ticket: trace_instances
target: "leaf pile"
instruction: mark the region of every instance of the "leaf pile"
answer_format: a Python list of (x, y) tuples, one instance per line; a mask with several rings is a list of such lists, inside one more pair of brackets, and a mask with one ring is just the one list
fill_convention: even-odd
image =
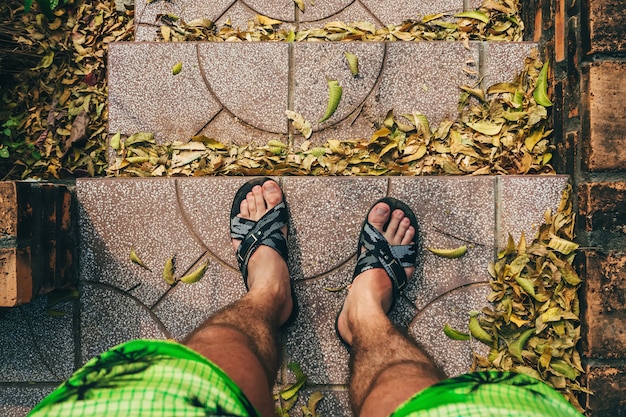
[(106, 58), (108, 43), (115, 41), (131, 40), (133, 35), (133, 11), (116, 12), (114, 1), (101, 1), (87, 2), (68, 0), (66, 5), (55, 10), (50, 18), (36, 11), (26, 14), (20, 1), (8, 1), (0, 3), (0, 14), (4, 16), (0, 25), (11, 27), (12, 40), (22, 52), (38, 56), (40, 61), (34, 68), (22, 70), (3, 80), (0, 108), (0, 120), (6, 120), (0, 133), (2, 151), (0, 157), (0, 179), (33, 177), (90, 176), (104, 175), (106, 166), (107, 112)]
[(455, 121), (445, 120), (435, 128), (431, 128), (426, 117), (416, 112), (399, 116), (389, 112), (369, 139), (329, 140), (322, 146), (313, 148), (310, 141), (305, 141), (298, 149), (274, 139), (263, 146), (247, 145), (227, 145), (207, 136), (197, 136), (187, 143), (177, 142), (158, 145), (150, 133), (139, 133), (122, 140), (119, 134), (112, 137), (111, 146), (116, 152), (115, 160), (108, 171), (109, 175), (120, 176), (289, 175), (463, 175), (555, 173), (551, 165), (552, 149), (547, 109), (535, 101), (534, 93), (538, 88), (547, 89), (539, 76), (542, 65), (536, 54), (526, 59), (525, 68), (511, 83), (496, 84), (485, 91), (476, 88), (462, 87), (459, 118)]
[(289, 42), (314, 41), (426, 41), (430, 40), (451, 41), (467, 40), (488, 41), (522, 41), (523, 23), (519, 13), (519, 2), (515, 0), (485, 0), (479, 9), (460, 13), (455, 15), (444, 13), (428, 15), (419, 20), (408, 20), (399, 25), (391, 25), (380, 27), (368, 22), (355, 22), (350, 24), (342, 22), (328, 22), (324, 27), (297, 31), (280, 28), (283, 22), (258, 14), (245, 30), (234, 28), (229, 20), (219, 27), (207, 19), (197, 19), (187, 22), (177, 16), (169, 14), (160, 15), (157, 22), (160, 26), (156, 38), (165, 41), (202, 41), (225, 42), (252, 41), (285, 41)]
[(577, 393), (589, 391), (579, 385), (579, 376), (584, 372), (576, 345), (580, 339), (580, 308), (577, 292), (582, 282), (572, 265), (578, 245), (572, 241), (574, 237), (575, 218), (570, 197), (571, 187), (564, 191), (558, 210), (553, 214), (548, 210), (544, 215), (545, 220), (532, 243), (528, 245), (523, 234), (517, 246), (510, 236), (506, 248), (498, 254), (498, 261), (489, 267), (492, 291), (488, 300), (494, 303), (493, 308), (484, 308), (478, 321), (480, 330), (470, 328), (473, 334), (482, 330), (488, 335), (487, 339), (478, 338), (492, 347), (487, 358), (475, 355), (475, 366), (481, 369), (513, 370), (544, 381), (561, 392), (573, 405), (582, 410), (576, 398)]

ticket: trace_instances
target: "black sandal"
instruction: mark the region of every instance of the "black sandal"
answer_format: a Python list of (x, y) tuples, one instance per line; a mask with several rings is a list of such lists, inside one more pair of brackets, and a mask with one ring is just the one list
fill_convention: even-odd
[[(237, 192), (234, 198), (230, 214), (230, 237), (241, 241), (236, 253), (239, 268), (242, 274), (246, 290), (249, 290), (248, 283), (248, 262), (253, 253), (262, 245), (267, 246), (277, 251), (288, 264), (288, 252), (287, 241), (280, 229), (289, 225), (289, 215), (284, 196), (282, 201), (271, 209), (256, 222), (251, 220), (238, 217), (241, 203), (254, 186), (263, 184), (272, 179), (265, 177), (253, 179), (244, 184)], [(283, 327), (294, 322), (297, 313), (297, 306), (294, 292), (292, 287), (293, 310), (289, 318)]]
[[(361, 228), (357, 250), (357, 263), (353, 274), (352, 281), (362, 273), (370, 269), (384, 268), (392, 283), (392, 302), (389, 312), (393, 309), (397, 299), (401, 294), (407, 283), (407, 277), (404, 268), (414, 266), (417, 258), (418, 246), (418, 225), (416, 217), (410, 207), (403, 202), (391, 197), (385, 197), (374, 203), (368, 212)], [(389, 219), (383, 228), (386, 229), (391, 219), (391, 215), (396, 208), (402, 210), (416, 231), (412, 244), (406, 245), (390, 245), (381, 232), (368, 222), (369, 214), (375, 205), (382, 202), (390, 207)], [(343, 306), (335, 320), (335, 329), (337, 335), (344, 345), (349, 346), (341, 336), (338, 329), (338, 320), (341, 313)]]

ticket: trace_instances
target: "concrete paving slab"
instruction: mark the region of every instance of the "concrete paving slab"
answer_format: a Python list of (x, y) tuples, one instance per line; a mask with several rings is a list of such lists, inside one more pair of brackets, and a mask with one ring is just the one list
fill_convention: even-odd
[[(108, 70), (109, 100), (109, 132), (127, 134), (144, 131), (153, 133), (158, 141), (187, 140), (201, 130), (208, 121), (219, 112), (222, 106), (212, 95), (205, 84), (194, 43), (131, 43), (114, 43), (109, 46)], [(178, 62), (182, 62), (182, 70), (175, 76), (171, 70)]]
[(156, 316), (150, 311), (148, 307), (130, 294), (109, 285), (96, 283), (82, 283), (81, 288), (81, 351), (83, 364), (95, 356), (119, 344), (130, 340), (142, 338), (157, 339), (171, 338), (171, 336)]
[[(173, 339), (182, 340), (219, 309), (241, 298), (246, 292), (241, 274), (223, 266), (220, 262), (209, 256), (199, 262), (210, 261), (206, 274), (201, 280), (193, 284), (178, 283), (153, 310), (164, 324)], [(182, 271), (175, 276), (181, 276)]]
[(479, 52), (477, 43), (470, 43), (470, 50), (465, 49), (461, 42), (390, 42), (387, 46), (387, 61), (376, 92), (373, 96), (372, 106), (382, 115), (392, 108), (397, 115), (416, 111), (425, 114), (428, 118), (431, 126), (435, 126), (446, 117), (455, 119), (457, 115), (457, 107), (461, 85), (474, 85), (478, 80), (478, 71), (474, 76), (463, 69), (478, 70), (479, 60)]
[[(487, 264), (493, 259), (494, 251), (493, 245), (495, 228), (494, 189), (495, 182), (494, 177), (436, 177), (426, 178), (392, 177), (390, 181), (390, 195), (404, 201), (412, 207), (418, 219), (421, 249), (414, 280), (410, 281), (404, 294), (411, 300), (415, 300), (416, 306), (420, 309), (445, 292), (464, 285), (488, 280)], [(442, 258), (431, 253), (425, 248), (455, 248), (462, 245), (469, 245), (468, 254), (457, 259)]]
[[(0, 358), (0, 382), (59, 382), (70, 376), (74, 367), (73, 310), (72, 302), (66, 302), (53, 307), (64, 315), (54, 317), (48, 314), (47, 296), (38, 298), (29, 304), (11, 309), (0, 320), (0, 350), (2, 354)], [(0, 400), (0, 410), (3, 404)]]
[(51, 387), (8, 387), (4, 386), (0, 388), (0, 415), (7, 417), (25, 417), (30, 411), (37, 404), (55, 388)]
[(360, 227), (370, 206), (377, 200), (385, 196), (387, 192), (387, 178), (365, 178), (347, 177), (343, 178), (321, 177), (285, 177), (282, 181), (291, 216), (293, 228), (290, 239), (292, 254), (291, 270), (298, 279), (315, 277), (331, 271), (343, 264), (355, 254)]
[(510, 233), (517, 244), (523, 230), (528, 243), (532, 242), (540, 225), (544, 222), (544, 212), (549, 209), (554, 213), (558, 207), (561, 199), (562, 193), (568, 185), (569, 177), (565, 175), (555, 176), (506, 176), (498, 177), (497, 189), (499, 193), (500, 219), (497, 247), (501, 249), (505, 247)]
[(483, 85), (487, 88), (494, 84), (502, 82), (511, 82), (516, 75), (524, 69), (524, 59), (529, 56), (530, 52), (533, 48), (537, 48), (537, 44), (532, 42), (484, 42), (482, 45), (484, 52), (482, 66), (484, 74)]
[(198, 50), (198, 59), (207, 88), (224, 109), (243, 123), (263, 131), (275, 133), (287, 133), (285, 111), (288, 107), (288, 99), (289, 43), (256, 43), (247, 42), (235, 43), (204, 43), (196, 43)]
[(209, 124), (204, 127), (199, 134), (225, 142), (243, 146), (250, 144), (258, 146), (263, 146), (271, 140), (277, 140), (286, 144), (290, 141), (287, 134), (288, 128), (288, 122), (286, 117), (284, 121), (284, 133), (280, 134), (267, 132), (243, 123), (236, 117), (226, 111), (222, 111), (211, 120)]
[[(509, 227), (525, 228), (540, 220), (547, 206), (556, 207), (568, 178), (563, 176), (529, 177), (278, 177), (285, 194), (291, 216), (289, 245), (293, 277), (300, 310), (296, 323), (286, 331), (284, 366), (291, 361), (298, 362), (314, 386), (334, 394), (348, 379), (348, 354), (335, 335), (334, 321), (345, 297), (345, 291), (332, 292), (325, 289), (341, 287), (350, 283), (354, 267), (357, 236), (365, 214), (376, 200), (386, 195), (402, 199), (413, 208), (418, 218), (420, 230), (420, 252), (415, 275), (391, 316), (396, 324), (408, 330), (451, 376), (462, 373), (469, 368), (471, 350), (483, 347), (448, 340), (441, 330), (444, 322), (466, 331), (469, 310), (478, 310), (487, 303), (487, 264), (495, 258), (496, 235)], [(83, 283), (82, 298), (82, 355), (84, 361), (117, 343), (140, 337), (182, 339), (215, 310), (241, 297), (245, 291), (234, 257), (228, 234), (228, 219), (232, 198), (239, 186), (249, 179), (240, 177), (208, 178), (81, 180), (76, 184), (81, 212), (81, 266)], [(181, 257), (180, 271), (191, 268), (207, 258), (211, 263), (205, 277), (194, 285), (179, 284), (171, 289), (163, 282), (160, 272), (165, 259), (175, 253)], [(150, 274), (127, 261), (128, 244), (135, 241), (159, 243), (142, 246), (144, 262), (156, 266)], [(467, 254), (459, 259), (438, 258), (428, 251), (426, 247), (454, 247), (467, 243), (470, 247)], [(339, 399), (332, 400), (334, 410), (349, 410), (342, 391)], [(136, 282), (142, 285), (126, 293)]]
[[(137, 181), (132, 179), (82, 179), (77, 181), (77, 197), (79, 209), (80, 241), (80, 258), (79, 275), (81, 280), (106, 283), (122, 290), (133, 289), (132, 294), (149, 307), (155, 303), (170, 287), (162, 278), (162, 270), (166, 260), (176, 254), (179, 270), (188, 268), (204, 255), (205, 250), (190, 232), (180, 211), (174, 178)], [(145, 269), (131, 262), (129, 256), (132, 248), (150, 269)]]
[[(249, 22), (254, 20), (255, 16), (259, 14), (256, 10), (248, 6), (247, 1), (245, 2), (240, 0), (232, 2), (232, 4), (216, 21), (216, 25), (221, 26), (229, 21), (232, 27), (237, 29), (246, 30)], [(295, 18), (293, 1), (288, 0), (273, 0), (272, 5), (279, 1), (289, 2), (293, 3), (276, 15), (286, 17), (285, 19), (269, 16), (275, 19), (283, 22), (280, 29), (291, 30), (295, 30), (297, 25), (294, 20)]]
[(482, 355), (487, 355), (489, 350), (486, 346), (476, 340), (466, 341), (451, 340), (443, 332), (443, 328), (446, 323), (455, 329), (468, 333), (469, 312), (473, 310), (479, 311), (488, 304), (487, 297), (491, 290), (487, 283), (478, 283), (456, 288), (440, 296), (415, 315), (409, 330), (409, 334), (422, 345), (425, 350), (445, 373), (449, 377), (456, 376), (468, 372), (472, 363), (473, 351)]
[[(330, 126), (341, 124), (341, 137), (354, 137), (349, 126), (358, 115), (360, 108), (368, 98), (376, 92), (374, 88), (381, 77), (385, 62), (387, 43), (381, 42), (363, 43), (365, 42), (337, 43), (322, 42), (324, 43), (294, 43), (294, 72), (295, 80), (293, 109), (302, 115), (313, 124), (315, 132), (322, 131)], [(336, 80), (343, 89), (341, 100), (337, 109), (330, 119), (322, 123), (318, 123), (325, 112), (329, 98), (327, 80)], [(359, 76), (355, 77), (351, 73), (345, 55), (346, 51), (358, 56), (359, 64)], [(322, 143), (319, 136), (315, 133), (313, 137), (316, 143)], [(370, 129), (366, 137), (370, 136), (374, 129)]]
[(393, 24), (398, 24), (410, 19), (416, 20), (429, 14), (441, 13), (443, 12), (453, 14), (463, 10), (463, 0), (413, 0), (403, 1), (401, 7), (392, 1), (362, 0), (360, 2), (372, 12), (384, 25)]
[[(523, 59), (535, 43), (516, 43), (497, 46), (471, 42), (469, 51), (459, 42), (415, 42), (263, 43), (189, 43), (178, 44), (168, 43), (125, 43), (112, 45), (109, 75), (110, 91), (110, 115), (109, 132), (130, 134), (140, 131), (152, 131), (159, 142), (178, 140), (185, 141), (199, 133), (226, 142), (241, 144), (253, 143), (262, 144), (272, 139), (287, 142), (292, 132), (284, 112), (290, 107), (313, 123), (314, 133), (311, 140), (314, 144), (322, 144), (329, 139), (368, 138), (375, 129), (374, 125), (392, 108), (397, 115), (416, 111), (425, 114), (433, 127), (445, 118), (456, 118), (460, 86), (478, 83), (480, 74), (487, 76), (485, 84), (513, 79), (514, 75), (523, 68)], [(328, 79), (337, 80), (343, 89), (342, 99), (334, 115), (328, 120), (319, 124), (328, 102)], [(347, 67), (344, 52), (354, 53), (359, 58), (360, 76), (353, 77)], [(175, 62), (183, 62), (183, 71), (175, 76), (170, 73)], [(480, 48), (486, 49), (487, 60), (479, 62)], [(304, 139), (296, 132), (294, 143), (297, 148)]]
[(298, 362), (311, 384), (345, 384), (348, 380), (348, 352), (336, 336), (334, 327), (335, 319), (342, 305), (346, 295), (345, 290), (336, 292), (327, 291), (326, 288), (337, 288), (345, 286), (350, 283), (356, 260), (351, 259), (346, 265), (321, 278), (307, 281), (295, 287), (299, 308), (299, 313), (296, 321), (293, 326), (287, 329), (285, 343), (286, 348), (285, 365), (291, 362)]
[(359, 1), (345, 0), (335, 0), (333, 1), (317, 2), (313, 5), (305, 1), (305, 11), (299, 13), (298, 20), (300, 28), (321, 27), (327, 22), (334, 21), (341, 21), (347, 23), (361, 21), (365, 21), (373, 23), (379, 23), (377, 18)]

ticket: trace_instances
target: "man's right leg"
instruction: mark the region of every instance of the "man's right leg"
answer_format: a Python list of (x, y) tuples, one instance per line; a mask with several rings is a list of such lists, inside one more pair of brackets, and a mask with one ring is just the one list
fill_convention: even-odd
[[(417, 344), (400, 333), (393, 325), (387, 316), (387, 312), (391, 304), (392, 286), (390, 279), (383, 269), (370, 269), (357, 276), (350, 289), (338, 321), (338, 328), (342, 337), (351, 347), (351, 364), (350, 397), (353, 410), (356, 415), (371, 417), (388, 416), (401, 404), (421, 390), (442, 380), (445, 376)], [(409, 244), (414, 237), (415, 231), (408, 220), (399, 209), (391, 213), (388, 204), (378, 203), (370, 213), (368, 217), (369, 222), (381, 231), (391, 245)], [(387, 229), (382, 230), (390, 215), (392, 216)], [(407, 276), (412, 274), (414, 268), (406, 268)]]

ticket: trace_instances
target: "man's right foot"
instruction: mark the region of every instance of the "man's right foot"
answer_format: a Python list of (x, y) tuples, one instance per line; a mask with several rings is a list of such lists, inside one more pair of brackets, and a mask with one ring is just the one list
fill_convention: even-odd
[[(368, 320), (372, 315), (381, 314), (386, 315), (393, 303), (393, 289), (390, 277), (383, 268), (374, 268), (363, 272), (356, 277), (348, 288), (348, 294), (337, 320), (337, 331), (345, 343), (351, 346), (353, 338), (353, 331), (361, 320)], [(391, 246), (408, 245), (414, 242), (416, 231), (410, 220), (401, 209), (395, 209), (392, 213), (389, 205), (384, 202), (378, 202), (370, 211), (367, 218), (370, 224), (380, 231)], [(413, 274), (415, 267), (404, 268), (407, 279)], [(388, 220), (389, 224), (384, 228)]]

